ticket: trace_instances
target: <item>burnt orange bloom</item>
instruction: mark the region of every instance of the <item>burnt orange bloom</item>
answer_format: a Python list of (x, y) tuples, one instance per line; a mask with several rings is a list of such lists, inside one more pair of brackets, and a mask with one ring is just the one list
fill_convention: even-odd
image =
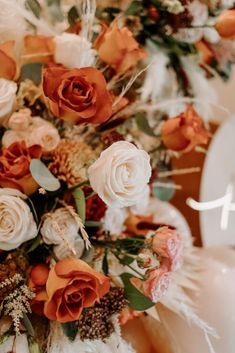
[(209, 133), (204, 127), (202, 118), (198, 115), (191, 105), (188, 105), (186, 111), (180, 114), (176, 117), (165, 121), (162, 127), (161, 132), (162, 138), (164, 143), (166, 147), (172, 150), (182, 152), (188, 152), (194, 149), (197, 145), (202, 144), (207, 144), (209, 137)]
[(3, 188), (14, 188), (19, 190), (25, 194), (30, 195), (38, 189), (38, 185), (32, 176), (29, 169), (31, 159), (40, 159), (42, 152), (42, 148), (38, 145), (34, 145), (28, 148), (26, 146), (25, 142), (15, 142), (7, 148), (0, 150), (0, 186)]
[(215, 27), (218, 32), (222, 38), (229, 39), (235, 39), (235, 9), (231, 9), (233, 10), (224, 10), (218, 18)]
[(48, 295), (48, 299), (44, 308), (44, 313), (47, 318), (51, 320), (56, 320), (62, 323), (78, 320), (84, 308), (87, 308), (92, 306), (109, 291), (110, 285), (110, 279), (102, 274), (95, 271), (86, 263), (84, 261), (72, 258), (67, 258), (58, 262), (50, 271), (46, 286), (46, 290)]
[(43, 87), (44, 93), (47, 98), (49, 107), (54, 115), (66, 121), (76, 124), (84, 122), (98, 124), (106, 121), (112, 115), (112, 98), (106, 87), (106, 82), (102, 73), (98, 70), (92, 67), (88, 67), (79, 69), (68, 69), (61, 66), (57, 65), (48, 67), (43, 70)]
[(16, 58), (14, 50), (15, 43), (14, 39), (9, 41), (5, 42), (0, 45), (0, 64), (1, 62), (0, 69), (0, 78), (4, 78), (10, 80), (14, 80), (14, 79), (17, 75), (17, 65)]
[(100, 57), (102, 61), (111, 66), (116, 72), (121, 73), (125, 72), (136, 65), (138, 61), (146, 57), (147, 53), (144, 49), (140, 48), (138, 42), (134, 38), (132, 34), (127, 27), (119, 28), (117, 22), (114, 22), (112, 26), (108, 27), (104, 26), (103, 30), (96, 40), (94, 45), (97, 50)]

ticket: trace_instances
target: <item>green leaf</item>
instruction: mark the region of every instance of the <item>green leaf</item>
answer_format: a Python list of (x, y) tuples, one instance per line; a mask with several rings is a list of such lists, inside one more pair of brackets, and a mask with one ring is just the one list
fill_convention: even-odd
[(28, 9), (30, 9), (37, 18), (40, 18), (41, 10), (42, 10), (41, 7), (40, 3), (36, 0), (26, 0), (25, 5)]
[(28, 79), (29, 79), (35, 83), (37, 85), (39, 85), (41, 81), (42, 72), (42, 68), (43, 64), (41, 63), (30, 63), (32, 64), (27, 64), (23, 65), (21, 69), (20, 80), (22, 81)]
[(69, 338), (70, 341), (74, 341), (74, 340), (76, 337), (78, 330), (78, 328), (75, 322), (69, 322), (61, 324), (65, 335)]
[(137, 126), (141, 131), (150, 136), (156, 137), (155, 136), (153, 129), (150, 126), (146, 117), (145, 113), (144, 113), (141, 112), (136, 114), (135, 119)]
[(118, 257), (119, 261), (122, 265), (130, 265), (135, 259), (131, 256), (124, 254), (126, 255), (120, 255), (119, 253)]
[(75, 200), (76, 206), (77, 211), (83, 223), (85, 222), (86, 212), (86, 204), (85, 197), (84, 193), (81, 188), (75, 188), (72, 193)]
[(31, 337), (28, 337), (29, 351), (31, 353), (41, 353), (41, 350), (38, 343), (37, 344), (36, 340)]
[(141, 311), (146, 310), (155, 305), (152, 301), (138, 290), (131, 284), (130, 280), (133, 276), (132, 274), (128, 273), (124, 273), (120, 275), (123, 282), (125, 291), (125, 295), (127, 299), (129, 302), (130, 307), (134, 309), (135, 310)]
[(105, 275), (108, 275), (109, 271), (108, 261), (107, 256), (107, 250), (106, 248), (102, 263), (102, 269)]
[(140, 13), (143, 9), (143, 7), (141, 3), (143, 1), (134, 0), (136, 1), (132, 1), (131, 5), (129, 7), (126, 11), (126, 15), (131, 16), (141, 15), (140, 14)]
[(37, 235), (36, 238), (34, 238), (31, 245), (27, 251), (27, 253), (33, 252), (41, 243), (41, 236), (39, 235)]
[(68, 12), (68, 21), (71, 27), (72, 26), (73, 26), (79, 18), (79, 14), (77, 9), (76, 6), (73, 6), (73, 8), (72, 6)]
[(85, 224), (86, 227), (100, 227), (102, 224), (102, 222), (96, 221), (86, 221)]
[(58, 179), (53, 176), (53, 175), (42, 161), (38, 159), (32, 159), (30, 165), (30, 171), (35, 181), (43, 188), (48, 191), (55, 191), (59, 189), (60, 187), (60, 183)]
[(28, 334), (32, 337), (36, 336), (35, 335), (35, 333), (32, 325), (27, 315), (24, 312), (22, 320), (24, 326), (27, 331)]

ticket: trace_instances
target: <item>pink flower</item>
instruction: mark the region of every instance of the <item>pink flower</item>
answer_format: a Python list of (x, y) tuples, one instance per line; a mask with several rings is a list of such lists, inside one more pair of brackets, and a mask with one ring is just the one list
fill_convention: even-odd
[(182, 240), (176, 230), (168, 227), (163, 227), (158, 229), (153, 238), (152, 243), (152, 250), (163, 258), (164, 265), (167, 265), (168, 269), (173, 272), (180, 268), (182, 261), (182, 253), (183, 247)]
[(156, 302), (160, 300), (167, 292), (171, 279), (171, 274), (166, 266), (162, 266), (162, 267), (148, 271), (148, 276), (147, 280), (143, 281), (138, 278), (132, 278), (131, 281), (132, 285), (133, 285), (145, 295), (150, 298), (153, 302)]

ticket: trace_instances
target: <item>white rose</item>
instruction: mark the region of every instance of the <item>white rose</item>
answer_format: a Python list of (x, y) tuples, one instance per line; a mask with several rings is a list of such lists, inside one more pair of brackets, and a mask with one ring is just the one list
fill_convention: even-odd
[(150, 187), (147, 185), (144, 192), (143, 193), (141, 197), (137, 202), (137, 203), (130, 208), (131, 212), (136, 215), (144, 215), (148, 213), (148, 208), (150, 200)]
[(56, 148), (60, 141), (60, 136), (57, 129), (56, 128), (53, 124), (47, 121), (46, 121), (39, 117), (34, 117), (32, 120), (33, 124), (32, 122), (31, 132), (27, 140), (29, 145), (30, 146), (34, 144), (38, 144), (42, 147), (45, 152), (50, 152), (54, 150)]
[(5, 124), (7, 119), (12, 112), (14, 105), (16, 97), (17, 85), (15, 82), (1, 78), (0, 81), (0, 125)]
[(37, 227), (29, 207), (22, 199), (27, 197), (18, 191), (13, 189), (4, 188), (0, 190), (0, 249), (7, 251), (14, 249), (18, 247), (23, 243), (37, 236)]
[(44, 242), (50, 245), (54, 245), (54, 253), (61, 259), (73, 255), (77, 257), (81, 257), (85, 247), (83, 239), (79, 236), (79, 225), (69, 211), (65, 208), (60, 208), (52, 213), (48, 214), (45, 220), (41, 229), (41, 234)]
[(128, 213), (126, 209), (124, 208), (108, 208), (103, 219), (103, 226), (104, 230), (108, 231), (112, 234), (119, 234), (123, 231), (124, 227), (124, 223), (128, 215)]
[(144, 150), (140, 150), (132, 144), (126, 141), (120, 141), (111, 145), (110, 147), (103, 151), (97, 161), (89, 167), (88, 172), (89, 179), (92, 187), (106, 204), (111, 207), (118, 208), (135, 205), (141, 197), (146, 191), (146, 185), (148, 184), (151, 174), (150, 157)]
[(84, 38), (78, 35), (70, 33), (64, 33), (59, 35), (54, 38), (55, 44), (55, 52), (54, 57), (56, 62), (64, 65), (69, 68), (80, 68), (84, 67), (93, 66), (95, 61), (95, 50), (91, 49), (91, 43)]

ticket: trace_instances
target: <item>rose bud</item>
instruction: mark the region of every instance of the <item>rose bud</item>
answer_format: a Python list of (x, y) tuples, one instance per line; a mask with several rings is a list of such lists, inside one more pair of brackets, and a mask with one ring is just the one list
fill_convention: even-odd
[(225, 39), (235, 39), (235, 9), (231, 9), (233, 10), (227, 10), (223, 11), (219, 17), (218, 16), (217, 21), (215, 27), (221, 37)]

